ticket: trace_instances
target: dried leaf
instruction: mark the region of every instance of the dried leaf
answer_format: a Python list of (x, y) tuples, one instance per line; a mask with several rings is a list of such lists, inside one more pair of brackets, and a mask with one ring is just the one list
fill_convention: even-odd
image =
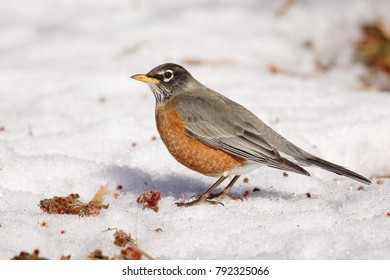
[(39, 256), (40, 251), (36, 249), (31, 254), (24, 251), (22, 251), (19, 255), (12, 258), (12, 260), (46, 260), (48, 259)]
[(110, 259), (106, 256), (104, 256), (101, 250), (96, 250), (92, 252), (88, 255), (87, 259), (90, 260), (106, 260)]
[[(356, 44), (355, 51), (357, 59), (365, 65), (369, 71), (371, 76), (368, 80), (366, 77), (365, 82), (367, 87), (374, 87), (369, 83), (374, 83), (379, 89), (386, 90), (390, 85), (390, 31), (389, 27), (385, 25), (385, 23), (381, 21), (363, 25), (361, 29), (362, 33), (362, 39)], [(378, 70), (384, 73), (388, 81), (388, 85), (383, 85), (378, 74)]]
[(92, 199), (91, 202), (93, 201), (94, 202), (102, 203), (105, 195), (108, 193), (108, 186), (107, 184), (102, 186), (101, 186), (97, 193), (95, 195)]
[(296, 0), (285, 0), (281, 6), (275, 11), (275, 15), (278, 16), (282, 16), (286, 14), (296, 3)]

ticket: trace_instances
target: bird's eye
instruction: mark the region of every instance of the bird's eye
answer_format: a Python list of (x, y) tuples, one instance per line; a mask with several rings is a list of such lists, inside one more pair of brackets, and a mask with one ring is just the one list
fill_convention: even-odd
[(173, 71), (172, 70), (169, 70), (165, 71), (163, 75), (164, 79), (164, 82), (168, 82), (172, 79), (173, 75)]

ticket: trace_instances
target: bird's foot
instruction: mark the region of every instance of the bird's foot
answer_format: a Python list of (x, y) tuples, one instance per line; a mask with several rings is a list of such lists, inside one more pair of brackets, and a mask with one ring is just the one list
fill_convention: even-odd
[(196, 195), (197, 196), (193, 196), (190, 198), (195, 198), (195, 200), (186, 203), (184, 202), (180, 202), (174, 203), (179, 207), (188, 207), (201, 204), (202, 203), (206, 203), (215, 205), (218, 204), (224, 206), (224, 204), (218, 201), (214, 201), (209, 199), (209, 197)]
[(221, 191), (220, 193), (214, 194), (210, 194), (208, 197), (208, 199), (217, 199), (215, 198), (220, 199), (227, 198), (233, 200), (239, 200), (243, 201), (244, 200), (240, 197), (231, 195), (227, 192)]
[(225, 191), (221, 191), (220, 193), (214, 194), (209, 194), (207, 197), (203, 195), (195, 195), (190, 197), (190, 199), (194, 199), (195, 200), (186, 203), (184, 202), (177, 202), (176, 205), (180, 207), (180, 206), (184, 206), (187, 207), (203, 203), (215, 204), (219, 204), (223, 206), (224, 206), (224, 204), (218, 201), (214, 201), (214, 199), (220, 199), (227, 198), (233, 200), (239, 200), (243, 201), (244, 200), (240, 197), (231, 195), (227, 192)]
[[(207, 198), (207, 200), (218, 199), (222, 199), (227, 198), (233, 200), (239, 200), (243, 201), (244, 200), (240, 197), (231, 195), (227, 193), (221, 192), (220, 193), (214, 194), (210, 194)], [(201, 198), (201, 195), (193, 195), (195, 196), (191, 196), (190, 199), (197, 199)]]

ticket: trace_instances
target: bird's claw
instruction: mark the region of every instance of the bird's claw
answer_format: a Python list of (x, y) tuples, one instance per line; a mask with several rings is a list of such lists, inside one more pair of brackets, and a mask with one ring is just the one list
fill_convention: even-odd
[(218, 204), (224, 206), (224, 204), (218, 201), (214, 201), (209, 199), (210, 198), (204, 198), (201, 196), (197, 195), (192, 197), (198, 197), (198, 198), (192, 201), (186, 203), (184, 202), (180, 202), (174, 203), (179, 207), (188, 207), (196, 205), (203, 203), (213, 204), (214, 205)]
[(239, 200), (243, 201), (244, 200), (240, 197), (227, 194), (229, 193), (224, 193), (223, 191), (217, 194), (210, 194), (208, 198), (208, 199), (212, 199), (219, 198), (217, 199), (227, 198), (233, 200)]
[(179, 207), (183, 206), (186, 207), (192, 206), (203, 203), (215, 204), (219, 204), (223, 206), (224, 206), (224, 204), (218, 201), (214, 201), (214, 199), (217, 199), (228, 198), (232, 200), (239, 200), (243, 201), (244, 200), (240, 197), (231, 195), (226, 192), (222, 191), (222, 192), (215, 194), (209, 194), (206, 198), (201, 195), (194, 195), (189, 198), (195, 200), (186, 203), (184, 202), (178, 202), (175, 204)]

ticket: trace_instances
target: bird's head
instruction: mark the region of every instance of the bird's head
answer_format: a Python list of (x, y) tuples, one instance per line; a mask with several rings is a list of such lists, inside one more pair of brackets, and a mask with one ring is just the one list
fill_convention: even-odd
[(186, 69), (181, 66), (177, 64), (171, 63), (168, 63), (157, 66), (146, 74), (138, 74), (131, 76), (131, 78), (147, 83), (150, 87), (155, 96), (157, 102), (162, 102), (169, 98), (178, 94), (182, 92), (194, 82), (197, 82)]

